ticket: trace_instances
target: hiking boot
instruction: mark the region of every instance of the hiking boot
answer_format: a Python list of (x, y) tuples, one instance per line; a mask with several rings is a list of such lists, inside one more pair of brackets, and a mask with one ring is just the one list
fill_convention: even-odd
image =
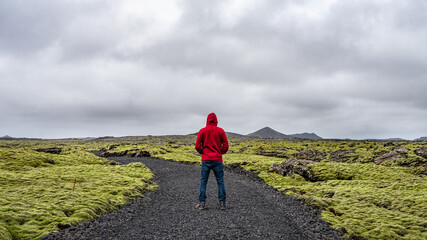
[(225, 203), (220, 203), (220, 210), (226, 210), (226, 206)]
[(204, 203), (200, 203), (196, 205), (196, 208), (199, 210), (204, 210), (206, 207)]

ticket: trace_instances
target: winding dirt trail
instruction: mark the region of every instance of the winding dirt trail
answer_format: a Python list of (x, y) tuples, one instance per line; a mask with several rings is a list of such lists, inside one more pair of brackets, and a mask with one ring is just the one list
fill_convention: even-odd
[(225, 178), (228, 210), (224, 211), (219, 210), (217, 202), (217, 187), (213, 173), (208, 182), (207, 201), (207, 209), (200, 211), (194, 208), (197, 203), (200, 173), (199, 167), (151, 158), (124, 158), (110, 158), (125, 165), (131, 162), (142, 162), (156, 173), (155, 182), (160, 186), (155, 191), (147, 194), (146, 198), (139, 198), (127, 204), (117, 211), (67, 229), (63, 231), (47, 235), (42, 239), (197, 239), (342, 239), (341, 234), (329, 227), (327, 223), (320, 219), (319, 212), (304, 205), (298, 200), (293, 197), (283, 195), (270, 188), (266, 184), (242, 174), (225, 169)]

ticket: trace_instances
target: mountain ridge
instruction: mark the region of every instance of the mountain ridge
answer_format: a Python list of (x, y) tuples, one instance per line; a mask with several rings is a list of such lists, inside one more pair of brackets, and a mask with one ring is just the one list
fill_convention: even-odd
[(287, 135), (290, 136), (293, 138), (311, 139), (323, 139), (323, 138), (314, 133), (310, 133), (305, 132), (303, 133)]
[(250, 137), (273, 138), (291, 139), (295, 138), (300, 139), (324, 139), (314, 133), (306, 133), (308, 132), (293, 134), (284, 134), (273, 129), (269, 127), (265, 127), (253, 132), (245, 135), (232, 132), (226, 132), (226, 136)]
[(421, 137), (414, 140), (418, 141), (427, 141), (427, 137)]
[(283, 138), (289, 138), (288, 136), (273, 129), (269, 127), (265, 127), (263, 128), (258, 130), (254, 132), (248, 134), (245, 136), (252, 137), (260, 137)]

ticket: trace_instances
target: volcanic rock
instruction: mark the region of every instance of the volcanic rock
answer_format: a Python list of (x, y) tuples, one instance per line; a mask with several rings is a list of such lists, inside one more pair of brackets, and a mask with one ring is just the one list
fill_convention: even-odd
[(102, 153), (101, 153), (100, 157), (106, 157), (104, 158), (111, 157), (117, 157), (126, 156), (126, 155), (128, 151), (126, 150), (127, 151), (117, 152), (112, 152), (106, 151)]
[(309, 147), (296, 154), (296, 158), (304, 160), (315, 161), (319, 162), (327, 157), (325, 152), (321, 152), (311, 147)]
[(399, 149), (395, 149), (376, 158), (374, 161), (377, 164), (387, 161), (392, 161), (403, 158), (407, 158), (407, 153), (409, 150), (405, 148), (397, 148)]
[(427, 149), (426, 147), (423, 147), (419, 148), (415, 150), (415, 154), (417, 154), (417, 155), (422, 157), (427, 158)]
[(353, 149), (348, 149), (346, 150), (338, 150), (330, 153), (330, 161), (339, 162), (348, 162), (354, 159), (355, 157), (350, 154), (352, 154), (356, 151)]
[(114, 145), (110, 145), (108, 149), (109, 150), (113, 150), (117, 147), (121, 145), (118, 144), (112, 144)]
[(275, 152), (260, 150), (258, 149), (256, 154), (259, 155), (271, 157), (277, 157), (277, 152)]
[(147, 151), (137, 151), (134, 155), (133, 157), (149, 157), (151, 156), (149, 152)]
[(53, 154), (60, 154), (62, 152), (62, 148), (54, 147), (50, 147), (52, 148), (44, 148), (34, 149), (34, 151), (41, 152), (43, 152)]
[(310, 168), (307, 167), (308, 164), (313, 164), (317, 162), (313, 161), (296, 159), (292, 159), (286, 161), (279, 164), (272, 164), (269, 168), (270, 171), (274, 171), (281, 175), (286, 176), (294, 177), (294, 174), (297, 174), (303, 177), (307, 180), (312, 181), (314, 181), (314, 176)]

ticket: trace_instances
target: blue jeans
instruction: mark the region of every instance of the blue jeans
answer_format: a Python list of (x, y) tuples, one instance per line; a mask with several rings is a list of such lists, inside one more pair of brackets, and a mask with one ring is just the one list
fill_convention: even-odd
[(225, 203), (226, 199), (226, 196), (224, 182), (224, 177), (223, 162), (221, 161), (202, 161), (201, 170), (200, 192), (199, 197), (199, 203), (205, 203), (206, 199), (206, 188), (209, 176), (210, 171), (213, 170), (215, 176), (217, 181), (218, 189), (218, 198), (220, 203)]

